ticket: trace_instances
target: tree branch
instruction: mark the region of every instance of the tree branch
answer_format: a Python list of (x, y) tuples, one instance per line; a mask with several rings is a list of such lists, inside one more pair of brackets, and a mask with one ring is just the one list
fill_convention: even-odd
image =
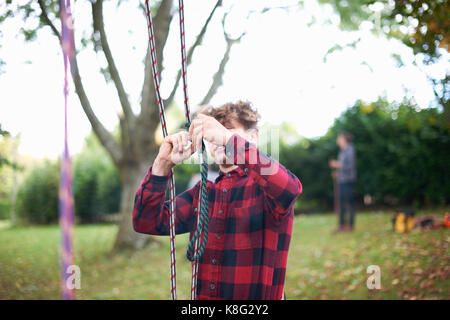
[[(172, 9), (173, 0), (162, 0), (156, 15), (153, 20), (153, 24), (154, 30), (158, 64), (158, 69), (160, 75), (163, 67), (163, 50), (169, 33), (169, 29), (173, 16), (171, 13)], [(157, 108), (154, 108), (156, 99), (154, 90), (152, 74), (152, 68), (150, 56), (149, 46), (148, 46), (145, 59), (144, 80), (142, 91), (141, 110), (141, 116), (143, 120), (152, 122), (158, 112)], [(158, 120), (157, 115), (155, 120)]]
[[(72, 76), (74, 83), (76, 91), (83, 109), (88, 119), (91, 124), (92, 128), (102, 144), (110, 154), (113, 160), (116, 164), (120, 163), (122, 159), (122, 155), (120, 147), (114, 138), (111, 134), (103, 125), (99, 120), (93, 111), (88, 98), (85, 91), (79, 71), (76, 56), (74, 52), (74, 55), (71, 67), (72, 72)], [(75, 47), (74, 50), (75, 53)]]
[(293, 8), (299, 8), (301, 4), (302, 3), (297, 3), (292, 5), (278, 6), (268, 6), (258, 10), (251, 10), (248, 12), (247, 19), (251, 17), (251, 15), (256, 14), (263, 14), (269, 11), (276, 9), (282, 10), (288, 12)]
[(217, 91), (223, 83), (223, 78), (225, 71), (226, 64), (228, 63), (230, 56), (231, 49), (234, 44), (240, 42), (243, 37), (247, 33), (244, 32), (236, 38), (231, 38), (225, 30), (225, 21), (228, 13), (224, 15), (222, 21), (223, 31), (226, 42), (226, 49), (219, 66), (219, 68), (213, 77), (213, 81), (207, 93), (200, 103), (200, 105), (204, 105), (208, 104)]
[[(133, 125), (134, 116), (128, 97), (127, 93), (126, 93), (117, 68), (116, 66), (108, 43), (104, 26), (103, 15), (103, 0), (98, 0), (92, 3), (93, 24), (94, 32), (98, 32), (100, 36), (100, 43), (108, 64), (108, 68), (112, 79), (115, 85), (119, 98), (125, 117), (126, 121), (128, 125)], [(128, 130), (128, 128), (124, 128), (122, 129)]]
[[(218, 0), (210, 13), (196, 39), (193, 45), (189, 49), (186, 56), (186, 63), (188, 66), (191, 62), (195, 50), (202, 42), (205, 34), (208, 28), (209, 24), (213, 17), (215, 12), (218, 7), (222, 6), (222, 0)], [(181, 68), (177, 75), (175, 83), (168, 98), (165, 101), (166, 105), (170, 105), (174, 98), (176, 92), (178, 88), (181, 77), (181, 72), (182, 74)]]
[[(83, 85), (79, 71), (77, 60), (75, 44), (73, 42), (73, 48), (74, 52), (71, 66), (72, 76), (77, 94), (83, 109), (90, 122), (93, 129), (102, 144), (110, 154), (114, 162), (117, 164), (121, 161), (122, 155), (118, 144), (111, 134), (98, 119), (93, 111)], [(41, 10), (41, 20), (50, 27), (55, 35), (61, 42), (61, 37), (58, 30), (49, 18), (43, 1), (38, 0)]]
[(44, 3), (43, 0), (38, 0), (38, 3), (40, 7), (41, 11), (41, 13), (40, 18), (42, 22), (49, 26), (52, 30), (52, 31), (59, 40), (61, 39), (60, 33), (59, 32), (50, 19), (49, 19), (47, 11)]
[(173, 16), (172, 8), (173, 4), (173, 0), (162, 0), (160, 5), (153, 20), (155, 32), (155, 41), (157, 48), (158, 71), (161, 74), (163, 70), (163, 62), (164, 58), (163, 53), (170, 29), (170, 26)]

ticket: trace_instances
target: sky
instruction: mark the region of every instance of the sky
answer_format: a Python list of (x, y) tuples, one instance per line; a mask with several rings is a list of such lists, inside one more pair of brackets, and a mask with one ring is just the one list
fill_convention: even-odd
[[(329, 6), (318, 6), (315, 0), (305, 1), (304, 9), (272, 10), (262, 14), (254, 14), (247, 18), (248, 10), (254, 10), (270, 2), (259, 0), (237, 1), (229, 0), (221, 10), (228, 10), (233, 5), (225, 26), (227, 31), (234, 36), (246, 32), (241, 42), (234, 46), (224, 76), (224, 83), (210, 103), (215, 106), (240, 99), (251, 101), (261, 114), (263, 123), (274, 125), (290, 121), (295, 127), (299, 135), (311, 138), (323, 135), (338, 116), (358, 99), (371, 103), (381, 95), (392, 101), (400, 101), (406, 96), (413, 99), (420, 108), (428, 108), (434, 99), (433, 92), (427, 77), (441, 78), (450, 71), (449, 55), (446, 51), (440, 62), (431, 66), (422, 65), (419, 57), (417, 66), (413, 65), (414, 57), (412, 50), (397, 40), (373, 36), (371, 23), (363, 23), (356, 32), (344, 32), (338, 28), (339, 18)], [(39, 31), (37, 41), (25, 43), (19, 31), (24, 23), (20, 18), (3, 23), (0, 54), (6, 65), (0, 75), (0, 124), (13, 135), (20, 134), (19, 153), (38, 157), (56, 158), (61, 154), (63, 147), (64, 120), (63, 77), (63, 60), (59, 44), (48, 27)], [(133, 0), (118, 7), (112, 2), (104, 2), (105, 27), (113, 54), (134, 111), (138, 112), (144, 74), (143, 61), (148, 42), (146, 19)], [(108, 129), (115, 128), (120, 107), (113, 83), (106, 84), (98, 69), (107, 66), (103, 54), (87, 49), (79, 53), (78, 61), (85, 87), (95, 113)], [(207, 33), (202, 46), (198, 47), (188, 71), (189, 96), (193, 112), (208, 89), (225, 48), (220, 15), (216, 15)], [(165, 57), (161, 83), (163, 96), (168, 97), (180, 65), (178, 17), (175, 15), (164, 53)], [(69, 147), (72, 154), (80, 151), (91, 128), (72, 87), (69, 102)], [(192, 43), (216, 1), (198, 1), (186, 0), (185, 21), (187, 47)], [(89, 32), (91, 25), (91, 9), (88, 1), (77, 1), (74, 6), (76, 41)], [(324, 58), (328, 50), (337, 44), (344, 45), (359, 40), (356, 47), (337, 51)], [(183, 98), (179, 89), (175, 101), (181, 111)], [(405, 65), (399, 68), (393, 54), (400, 55)], [(296, 1), (278, 1), (280, 5), (290, 5)], [(310, 25), (313, 16), (317, 21)]]

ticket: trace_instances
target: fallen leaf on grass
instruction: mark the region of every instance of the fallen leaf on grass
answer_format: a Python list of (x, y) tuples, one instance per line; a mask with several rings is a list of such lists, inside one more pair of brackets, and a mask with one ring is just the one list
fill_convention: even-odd
[(414, 275), (419, 275), (423, 273), (423, 270), (420, 268), (416, 268), (413, 272)]
[(440, 288), (437, 288), (430, 290), (430, 293), (438, 293), (439, 294), (443, 292), (444, 291)]
[(347, 290), (349, 291), (353, 291), (358, 287), (356, 285), (351, 285), (347, 287)]
[(420, 288), (423, 289), (424, 289), (434, 286), (434, 282), (431, 280), (425, 280), (420, 283)]

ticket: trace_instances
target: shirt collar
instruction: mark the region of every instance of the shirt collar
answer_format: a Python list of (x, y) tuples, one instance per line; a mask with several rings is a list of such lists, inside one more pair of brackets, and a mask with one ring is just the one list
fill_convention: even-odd
[(222, 179), (225, 176), (229, 177), (234, 176), (240, 176), (238, 177), (246, 176), (247, 174), (242, 168), (238, 166), (238, 167), (226, 173), (220, 170), (219, 173), (219, 175), (215, 180), (216, 183)]

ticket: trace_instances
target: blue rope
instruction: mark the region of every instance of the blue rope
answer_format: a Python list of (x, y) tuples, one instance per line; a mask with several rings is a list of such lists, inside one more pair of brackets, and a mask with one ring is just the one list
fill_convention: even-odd
[[(189, 242), (186, 255), (188, 259), (193, 262), (200, 260), (204, 252), (208, 238), (209, 224), (209, 205), (207, 189), (207, 177), (208, 171), (207, 154), (204, 142), (202, 140), (202, 162), (201, 167), (200, 206), (198, 224), (193, 236)], [(197, 252), (193, 252), (193, 248), (198, 238), (199, 240), (202, 230), (204, 235), (200, 241), (199, 247)]]

